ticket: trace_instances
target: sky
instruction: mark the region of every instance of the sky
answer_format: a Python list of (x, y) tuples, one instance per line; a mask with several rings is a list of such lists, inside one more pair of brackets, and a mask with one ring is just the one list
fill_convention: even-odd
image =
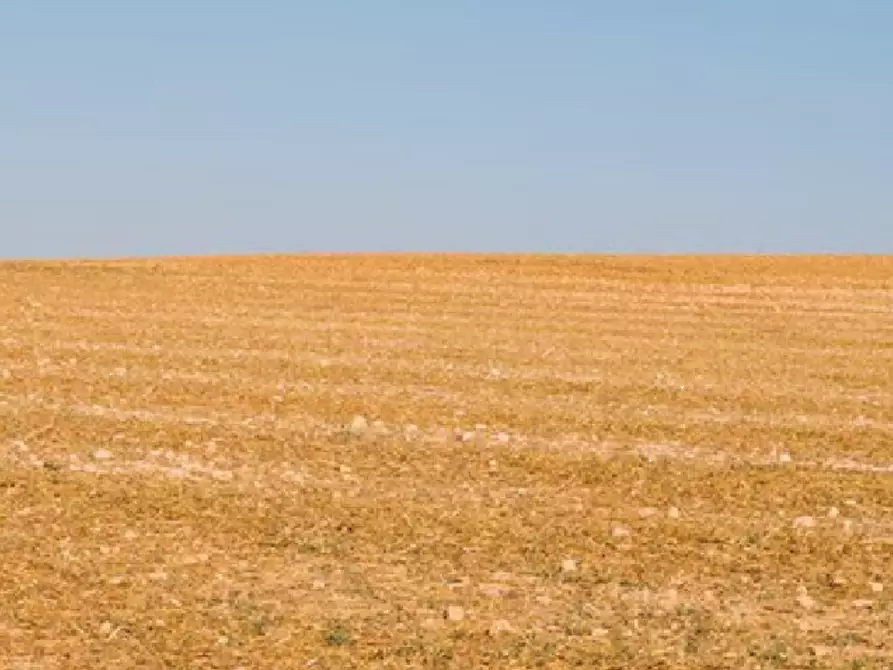
[(893, 253), (893, 3), (888, 0), (622, 0), (452, 0), (448, 2), (249, 0), (78, 0), (5, 0), (0, 3), (0, 258), (108, 257), (196, 254), (411, 251), (636, 253)]

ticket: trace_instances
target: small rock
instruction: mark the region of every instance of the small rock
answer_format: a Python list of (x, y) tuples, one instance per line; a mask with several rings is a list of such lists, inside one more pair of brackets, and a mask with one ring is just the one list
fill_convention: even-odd
[(676, 506), (670, 506), (667, 513), (668, 518), (677, 519), (681, 517), (680, 511)]
[(806, 610), (811, 610), (815, 605), (815, 599), (809, 596), (797, 596), (797, 604), (801, 607)]
[(846, 533), (850, 533), (853, 532), (853, 524), (852, 520), (846, 518), (843, 522), (843, 529)]
[(515, 630), (507, 620), (496, 620), (491, 625), (488, 631), (490, 636), (495, 636), (504, 633), (511, 633)]
[(853, 499), (848, 499), (844, 501), (845, 506), (851, 506), (849, 507), (855, 506), (857, 505), (857, 501)]
[(112, 452), (104, 448), (100, 448), (95, 450), (92, 455), (94, 459), (99, 460), (107, 460), (113, 458)]
[(509, 435), (504, 432), (499, 432), (496, 436), (496, 441), (501, 444), (505, 444), (509, 442)]
[(572, 559), (566, 559), (562, 561), (561, 566), (562, 571), (568, 573), (575, 572), (577, 569), (577, 562)]
[(827, 517), (832, 519), (836, 518), (839, 516), (840, 512), (838, 508), (834, 506), (832, 506), (828, 511)]
[(317, 579), (312, 582), (312, 589), (315, 590), (324, 590), (326, 586), (325, 582), (322, 580)]
[(857, 599), (852, 602), (853, 607), (861, 609), (868, 609), (872, 608), (874, 604), (874, 600), (864, 599)]
[(107, 637), (111, 634), (112, 630), (112, 624), (107, 621), (101, 624), (99, 628), (99, 632), (101, 636)]
[(339, 468), (341, 474), (350, 474), (351, 470), (352, 469), (348, 466), (344, 464), (341, 464)]
[(414, 424), (407, 424), (404, 428), (404, 435), (406, 439), (412, 439), (416, 437), (420, 434), (420, 430), (418, 426)]
[(680, 600), (678, 590), (674, 588), (670, 588), (658, 594), (656, 600), (659, 607), (667, 611), (674, 610), (678, 607)]
[(381, 420), (377, 420), (372, 423), (372, 432), (377, 436), (387, 436), (390, 432), (385, 423)]
[(811, 646), (811, 650), (813, 655), (819, 658), (823, 658), (829, 656), (833, 653), (834, 649), (835, 648), (825, 645), (816, 644)]
[(506, 585), (497, 583), (489, 583), (485, 584), (482, 584), (478, 587), (482, 594), (492, 598), (498, 598), (504, 596), (510, 589)]
[(355, 415), (348, 427), (350, 433), (355, 436), (361, 436), (366, 433), (368, 426), (367, 420), (362, 415)]
[(544, 606), (549, 606), (552, 602), (552, 598), (547, 595), (538, 595), (535, 599), (537, 603)]
[(882, 593), (884, 589), (884, 585), (879, 582), (869, 582), (869, 586), (872, 592), (877, 594)]
[(596, 627), (591, 630), (591, 636), (597, 638), (601, 638), (609, 635), (609, 630), (604, 628)]
[(785, 464), (791, 462), (792, 458), (789, 453), (785, 452), (781, 452), (783, 453), (779, 454), (778, 459), (779, 463)]
[(470, 431), (464, 431), (461, 437), (461, 441), (466, 443), (473, 441), (477, 433)]
[(834, 575), (831, 579), (831, 584), (836, 587), (840, 587), (844, 586), (848, 584), (848, 580), (846, 578), (839, 575)]
[(455, 605), (449, 605), (446, 609), (444, 616), (448, 621), (458, 622), (463, 620), (465, 616), (465, 611), (461, 606)]
[(619, 538), (628, 537), (631, 535), (631, 531), (627, 528), (621, 525), (615, 525), (612, 530), (612, 537)]
[(652, 507), (643, 507), (638, 510), (638, 513), (641, 518), (647, 518), (657, 514), (658, 510)]
[(793, 524), (795, 528), (813, 528), (816, 526), (816, 522), (814, 518), (810, 516), (800, 516), (795, 518)]
[(810, 609), (814, 608), (815, 604), (815, 600), (811, 597), (808, 594), (806, 587), (801, 585), (797, 590), (798, 594), (797, 599), (798, 604), (805, 609)]

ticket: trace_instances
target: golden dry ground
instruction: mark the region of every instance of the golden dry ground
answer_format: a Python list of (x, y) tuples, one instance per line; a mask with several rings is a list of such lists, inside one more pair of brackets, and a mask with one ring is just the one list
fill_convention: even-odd
[(0, 668), (48, 668), (893, 668), (893, 258), (724, 258), (492, 257), (429, 255), (0, 263)]

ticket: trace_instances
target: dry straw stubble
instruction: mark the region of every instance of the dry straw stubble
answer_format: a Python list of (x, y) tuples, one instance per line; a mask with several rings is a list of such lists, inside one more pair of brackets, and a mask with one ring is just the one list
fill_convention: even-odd
[(416, 256), (301, 257), (3, 264), (0, 268), (0, 411), (5, 429), (0, 450), (0, 658), (4, 667), (57, 668), (130, 667), (765, 667), (884, 667), (890, 659), (893, 528), (890, 464), (893, 460), (893, 265), (885, 258), (668, 258)]

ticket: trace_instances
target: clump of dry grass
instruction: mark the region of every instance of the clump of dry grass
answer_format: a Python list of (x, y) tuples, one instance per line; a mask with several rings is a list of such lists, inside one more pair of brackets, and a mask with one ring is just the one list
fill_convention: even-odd
[(0, 446), (0, 666), (24, 668), (159, 667), (429, 668), (509, 667), (886, 667), (891, 622), (893, 370), (893, 273), (888, 259), (359, 256), (0, 264), (0, 411), (6, 431)]

